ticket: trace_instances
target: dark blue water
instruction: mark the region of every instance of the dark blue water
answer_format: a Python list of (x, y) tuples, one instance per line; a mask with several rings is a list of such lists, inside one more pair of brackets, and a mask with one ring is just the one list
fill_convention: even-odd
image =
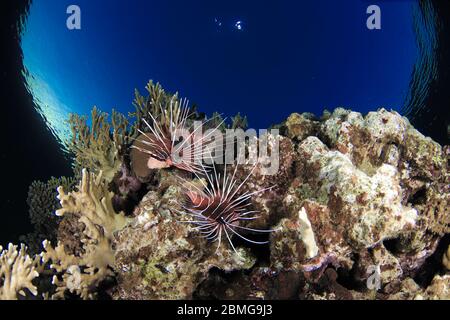
[(77, 0), (76, 4), (81, 8), (81, 30), (70, 31), (66, 27), (66, 8), (74, 1), (56, 0), (35, 0), (31, 6), (22, 44), (25, 66), (29, 73), (27, 82), (42, 114), (55, 134), (64, 141), (68, 135), (67, 129), (61, 121), (70, 112), (87, 114), (94, 104), (106, 111), (116, 108), (123, 112), (131, 111), (134, 88), (143, 89), (149, 78), (159, 82), (170, 91), (178, 91), (198, 105), (200, 110), (210, 114), (216, 110), (230, 117), (238, 112), (248, 115), (251, 127), (262, 128), (282, 121), (292, 112), (312, 112), (320, 114), (324, 108), (346, 107), (363, 112), (383, 107), (401, 110), (408, 93), (413, 69), (419, 55), (414, 26), (414, 15), (418, 8), (417, 1), (375, 1), (381, 8), (382, 30), (368, 30), (366, 24), (369, 2), (360, 0), (268, 1), (149, 0), (107, 1)]
[[(207, 113), (218, 111), (230, 116), (238, 112), (247, 114), (253, 127), (259, 128), (283, 121), (292, 111), (321, 113), (323, 109), (344, 106), (364, 113), (382, 106), (395, 109), (406, 115), (419, 130), (443, 144), (448, 143), (447, 128), (450, 120), (450, 4), (445, 0), (414, 0), (388, 1), (331, 0), (301, 1), (204, 1), (198, 0), (124, 1), (76, 0), (82, 11), (82, 30), (70, 31), (66, 28), (66, 8), (73, 1), (57, 0), (34, 0), (29, 8), (26, 0), (6, 2), (5, 19), (1, 19), (3, 47), (0, 73), (2, 110), (0, 141), (3, 149), (0, 155), (3, 183), (1, 209), (0, 243), (18, 242), (18, 236), (30, 230), (26, 201), (28, 188), (33, 180), (47, 181), (51, 176), (72, 175), (70, 164), (59, 143), (68, 139), (69, 133), (64, 120), (70, 112), (88, 114), (94, 104), (108, 112), (114, 107), (123, 112), (131, 111), (134, 88), (142, 89), (150, 78), (159, 81), (170, 91), (178, 90)], [(382, 9), (382, 30), (370, 31), (366, 28), (366, 7), (374, 2)]]

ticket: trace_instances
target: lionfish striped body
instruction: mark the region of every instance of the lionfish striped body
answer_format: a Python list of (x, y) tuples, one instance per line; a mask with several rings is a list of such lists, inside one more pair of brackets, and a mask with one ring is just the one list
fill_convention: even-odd
[[(159, 169), (173, 167), (192, 172), (202, 172), (202, 167), (200, 164), (203, 159), (204, 155), (208, 153), (210, 149), (205, 146), (205, 142), (209, 135), (204, 136), (200, 139), (194, 141), (195, 135), (201, 126), (194, 130), (191, 130), (188, 124), (188, 120), (192, 115), (186, 99), (177, 100), (173, 97), (168, 108), (160, 107), (159, 117), (148, 112), (152, 122), (142, 119), (148, 131), (137, 130), (142, 136), (138, 139), (141, 144), (131, 146), (135, 149), (148, 155), (147, 167), (150, 169)], [(201, 122), (204, 124), (210, 120)]]
[(225, 164), (223, 176), (217, 173), (215, 166), (213, 166), (213, 174), (208, 173), (203, 166), (203, 175), (207, 181), (202, 180), (200, 176), (196, 174), (202, 184), (203, 188), (200, 188), (192, 183), (184, 180), (186, 189), (185, 194), (186, 198), (184, 202), (181, 206), (183, 210), (181, 213), (189, 216), (190, 220), (184, 222), (192, 224), (202, 237), (213, 242), (218, 242), (217, 251), (220, 247), (224, 237), (229, 243), (235, 252), (236, 250), (231, 240), (232, 236), (236, 236), (248, 242), (255, 244), (265, 244), (268, 242), (259, 242), (247, 238), (241, 233), (247, 231), (251, 232), (264, 233), (271, 232), (274, 230), (261, 230), (250, 228), (243, 226), (244, 221), (259, 219), (258, 212), (249, 209), (251, 204), (249, 200), (253, 197), (266, 191), (273, 188), (272, 187), (252, 192), (241, 192), (242, 188), (252, 174), (255, 166), (248, 175), (239, 185), (235, 179), (237, 168), (237, 164), (232, 176), (227, 176)]

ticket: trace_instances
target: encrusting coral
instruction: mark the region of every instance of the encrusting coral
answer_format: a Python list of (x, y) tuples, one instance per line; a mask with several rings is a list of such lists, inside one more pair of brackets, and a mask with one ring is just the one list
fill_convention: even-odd
[[(448, 204), (449, 194), (444, 185), (448, 186), (448, 170), (442, 148), (430, 139), (426, 138), (413, 129), (406, 119), (394, 112), (388, 112), (384, 109), (370, 113), (364, 118), (358, 113), (338, 108), (322, 122), (314, 122), (299, 115), (289, 118), (286, 130), (288, 135), (299, 139), (298, 149), (299, 157), (295, 169), (297, 173), (284, 199), (285, 208), (291, 216), (280, 225), (290, 226), (289, 233), (276, 232), (271, 243), (272, 264), (279, 270), (303, 270), (318, 278), (327, 268), (331, 267), (355, 273), (354, 284), (362, 287), (370, 275), (366, 272), (373, 266), (381, 266), (380, 280), (382, 286), (407, 276), (415, 276), (427, 259), (436, 249), (438, 237), (448, 232), (441, 223), (449, 219)], [(319, 256), (310, 260), (305, 253), (306, 247), (295, 238), (297, 218), (298, 209), (306, 208), (319, 248)], [(396, 246), (388, 250), (385, 246), (389, 242)], [(298, 122), (299, 126), (292, 124), (294, 120)], [(363, 297), (353, 292), (354, 297)], [(434, 188), (439, 188), (440, 192), (434, 192)], [(314, 131), (316, 136), (309, 136)], [(408, 144), (414, 138), (414, 143)]]
[[(219, 240), (213, 231), (209, 239), (199, 236), (199, 229), (185, 209), (205, 205), (200, 186), (211, 177), (175, 167), (150, 168), (148, 156), (137, 153), (145, 144), (143, 139), (150, 129), (146, 123), (156, 126), (167, 120), (165, 113), (178, 96), (166, 93), (160, 85), (150, 82), (147, 87), (149, 97), (145, 98), (136, 91), (134, 124), (122, 115), (113, 113), (113, 123), (109, 125), (106, 115), (94, 109), (92, 127), (88, 126), (86, 118), (72, 116), (73, 148), (77, 167), (81, 169), (81, 181), (76, 189), (58, 188), (59, 207), (46, 205), (52, 194), (43, 193), (35, 208), (45, 216), (51, 210), (61, 217), (55, 247), (48, 241), (43, 241), (44, 249), (39, 255), (31, 256), (25, 246), (18, 247), (11, 245), (0, 254), (0, 299), (14, 299), (32, 294), (39, 298), (61, 299), (76, 296), (87, 300), (105, 296), (115, 299), (187, 299), (196, 298), (255, 299), (449, 299), (449, 210), (450, 188), (448, 158), (445, 149), (413, 128), (407, 119), (395, 112), (382, 109), (365, 115), (339, 108), (318, 118), (310, 114), (293, 114), (277, 127), (282, 135), (268, 139), (270, 154), (279, 151), (279, 166), (275, 175), (264, 176), (265, 159), (251, 169), (252, 165), (227, 165), (242, 194), (254, 195), (245, 199), (246, 210), (259, 212), (258, 218), (242, 222), (243, 230), (270, 230), (270, 233), (249, 235), (251, 242), (235, 237), (232, 245), (225, 240), (221, 246), (213, 245), (209, 240)], [(223, 130), (228, 128), (217, 114), (208, 124)], [(246, 127), (246, 120), (238, 115), (231, 126)], [(207, 119), (193, 109), (188, 121)], [(41, 285), (50, 274), (53, 287), (47, 291)], [(208, 222), (204, 227), (210, 232), (217, 226)], [(218, 209), (228, 214), (228, 209), (219, 202)], [(249, 140), (244, 151), (252, 152)], [(131, 201), (125, 211), (124, 199)], [(191, 203), (181, 202), (187, 195)], [(104, 285), (113, 278), (110, 286)], [(260, 142), (264, 137), (254, 138)]]

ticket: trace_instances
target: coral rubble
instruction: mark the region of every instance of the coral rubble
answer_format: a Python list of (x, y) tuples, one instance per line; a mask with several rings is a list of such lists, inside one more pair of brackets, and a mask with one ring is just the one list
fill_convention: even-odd
[[(166, 93), (159, 84), (150, 82), (147, 87), (149, 97), (145, 98), (136, 91), (134, 121), (114, 112), (110, 125), (106, 115), (94, 109), (90, 128), (86, 118), (73, 115), (71, 120), (73, 135), (72, 148), (77, 168), (81, 168), (79, 186), (64, 180), (53, 197), (49, 191), (55, 187), (54, 179), (47, 184), (35, 184), (29, 199), (33, 218), (38, 225), (52, 225), (39, 254), (33, 255), (26, 248), (10, 245), (0, 254), (0, 299), (34, 298), (57, 299), (76, 297), (91, 299), (106, 297), (117, 299), (189, 299), (193, 298), (248, 299), (449, 299), (450, 259), (450, 179), (448, 154), (444, 148), (412, 127), (408, 120), (395, 112), (382, 109), (365, 115), (340, 108), (317, 118), (309, 114), (292, 114), (279, 128), (279, 169), (274, 176), (264, 176), (262, 163), (257, 164), (249, 176), (249, 165), (229, 166), (237, 185), (241, 184), (242, 191), (256, 196), (246, 198), (245, 206), (260, 213), (258, 219), (247, 219), (243, 229), (272, 229), (271, 233), (257, 235), (261, 241), (247, 242), (235, 237), (232, 247), (226, 240), (219, 247), (198, 234), (198, 229), (184, 212), (185, 182), (194, 187), (205, 183), (198, 174), (175, 167), (153, 168), (147, 165), (148, 159), (134, 147), (144, 144), (147, 113), (154, 112), (156, 121), (170, 118), (157, 116), (178, 96)], [(237, 114), (229, 128), (245, 128), (248, 120)], [(62, 218), (57, 224), (48, 215), (49, 211)], [(262, 188), (266, 193), (254, 193)], [(56, 195), (59, 203), (52, 202)], [(269, 145), (275, 151), (272, 140)]]

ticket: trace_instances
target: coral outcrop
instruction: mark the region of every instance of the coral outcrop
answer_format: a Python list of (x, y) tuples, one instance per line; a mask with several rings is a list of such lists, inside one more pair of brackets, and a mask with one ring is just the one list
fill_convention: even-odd
[[(381, 109), (364, 117), (358, 113), (338, 108), (322, 122), (313, 125), (308, 118), (303, 119), (300, 115), (291, 116), (286, 123), (287, 135), (298, 139), (297, 151), (299, 155), (295, 170), (297, 174), (284, 198), (285, 209), (290, 216), (279, 223), (280, 229), (271, 236), (271, 263), (276, 270), (298, 270), (320, 274), (329, 267), (348, 274), (354, 274), (351, 281), (355, 287), (363, 288), (370, 277), (369, 270), (378, 270), (379, 289), (408, 275), (417, 276), (417, 271), (435, 251), (438, 238), (448, 232), (449, 206), (449, 185), (447, 161), (442, 148), (430, 139), (425, 137), (412, 127), (407, 120), (396, 113)], [(308, 237), (303, 236), (298, 215), (304, 209), (311, 223), (319, 249), (319, 255), (315, 257), (309, 253), (311, 244), (304, 243)], [(315, 131), (316, 135), (303, 138), (302, 133)], [(361, 295), (351, 294), (360, 299)]]
[(114, 242), (116, 250), (116, 270), (118, 274), (118, 285), (114, 292), (113, 297), (120, 299), (191, 299), (196, 287), (207, 277), (209, 269), (216, 268), (226, 271), (241, 270), (248, 270), (255, 264), (255, 258), (247, 248), (238, 248), (236, 253), (228, 247), (223, 246), (216, 251), (217, 246), (200, 237), (191, 225), (186, 223), (186, 217), (180, 216), (181, 207), (178, 201), (183, 195), (180, 185), (174, 175), (170, 173), (160, 178), (161, 184), (157, 190), (149, 192), (142, 200), (134, 213), (134, 220), (130, 225), (118, 233)]
[[(279, 129), (289, 139), (294, 151), (281, 148), (280, 158), (289, 154), (292, 161), (282, 160), (289, 174), (282, 179), (279, 175), (272, 177), (275, 182), (282, 180), (281, 188), (262, 207), (260, 198), (251, 200), (255, 207), (268, 214), (263, 221), (275, 230), (270, 237), (270, 259), (261, 267), (252, 268), (251, 276), (241, 276), (231, 282), (225, 277), (214, 276), (200, 287), (202, 294), (217, 298), (245, 298), (238, 294), (227, 296), (226, 291), (214, 289), (213, 283), (220, 283), (222, 288), (240, 287), (233, 291), (246, 292), (246, 298), (365, 299), (447, 299), (448, 277), (439, 262), (447, 263), (447, 257), (440, 248), (448, 244), (449, 194), (449, 171), (445, 150), (432, 140), (422, 135), (410, 125), (407, 119), (394, 112), (382, 109), (364, 116), (351, 110), (337, 109), (332, 113), (325, 113), (319, 121), (310, 115), (292, 114)], [(256, 174), (248, 182), (249, 186), (265, 185), (264, 179)], [(267, 203), (283, 204), (271, 208)]]

